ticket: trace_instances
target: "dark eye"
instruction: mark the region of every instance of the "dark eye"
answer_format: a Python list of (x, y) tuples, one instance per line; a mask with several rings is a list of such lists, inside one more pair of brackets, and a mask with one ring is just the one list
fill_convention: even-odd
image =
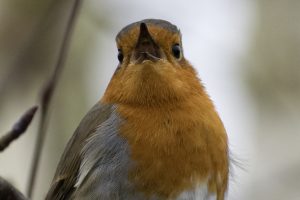
[(119, 48), (118, 51), (118, 59), (121, 64), (122, 62), (124, 57), (122, 52)]
[(172, 46), (172, 52), (175, 58), (179, 59), (181, 56), (181, 48), (179, 44), (176, 44)]

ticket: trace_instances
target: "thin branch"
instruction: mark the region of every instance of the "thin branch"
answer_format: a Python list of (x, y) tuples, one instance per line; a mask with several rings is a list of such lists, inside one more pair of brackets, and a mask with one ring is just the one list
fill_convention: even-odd
[(27, 200), (24, 196), (24, 195), (8, 182), (2, 178), (0, 176), (0, 199), (7, 200)]
[(3, 136), (0, 139), (0, 152), (4, 150), (8, 147), (10, 143), (16, 139), (25, 132), (27, 128), (31, 122), (38, 108), (39, 107), (35, 106), (27, 110), (13, 126), (11, 130)]
[(60, 48), (59, 55), (55, 67), (54, 71), (52, 75), (43, 88), (41, 94), (41, 117), (39, 125), (35, 148), (29, 179), (27, 191), (27, 195), (30, 199), (35, 185), (35, 180), (38, 168), (41, 152), (44, 142), (47, 126), (49, 106), (55, 89), (66, 59), (66, 55), (68, 50), (71, 38), (72, 33), (76, 19), (80, 9), (81, 0), (75, 0), (71, 12), (66, 28)]

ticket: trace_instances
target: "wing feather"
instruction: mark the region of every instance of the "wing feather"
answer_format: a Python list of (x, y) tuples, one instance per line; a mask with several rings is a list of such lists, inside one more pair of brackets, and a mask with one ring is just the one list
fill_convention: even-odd
[(91, 137), (99, 125), (101, 125), (104, 121), (108, 119), (112, 112), (112, 106), (99, 103), (97, 103), (85, 116), (80, 123), (78, 127), (69, 141), (60, 160), (54, 177), (50, 188), (47, 195), (46, 200), (61, 200), (70, 199), (71, 196), (75, 189), (75, 185), (76, 183), (81, 161), (81, 151), (84, 146), (85, 142), (87, 138)]

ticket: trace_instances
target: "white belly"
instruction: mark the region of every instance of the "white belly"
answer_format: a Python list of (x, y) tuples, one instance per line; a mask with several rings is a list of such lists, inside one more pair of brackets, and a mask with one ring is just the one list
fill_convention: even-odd
[(197, 186), (195, 189), (186, 191), (180, 194), (175, 200), (216, 200), (216, 195), (212, 194), (208, 192), (208, 189), (206, 184), (204, 184)]

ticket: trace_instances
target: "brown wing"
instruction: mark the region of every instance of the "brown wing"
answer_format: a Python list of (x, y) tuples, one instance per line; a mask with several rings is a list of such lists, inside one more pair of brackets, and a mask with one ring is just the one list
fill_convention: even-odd
[(59, 163), (54, 177), (47, 195), (45, 200), (63, 200), (70, 199), (72, 194), (74, 191), (74, 186), (77, 180), (77, 176), (81, 161), (80, 156), (81, 149), (82, 149), (86, 139), (93, 134), (95, 129), (103, 122), (107, 119), (111, 113), (111, 105), (104, 105), (98, 102), (86, 115), (82, 120), (71, 138), (68, 143), (61, 158)]

